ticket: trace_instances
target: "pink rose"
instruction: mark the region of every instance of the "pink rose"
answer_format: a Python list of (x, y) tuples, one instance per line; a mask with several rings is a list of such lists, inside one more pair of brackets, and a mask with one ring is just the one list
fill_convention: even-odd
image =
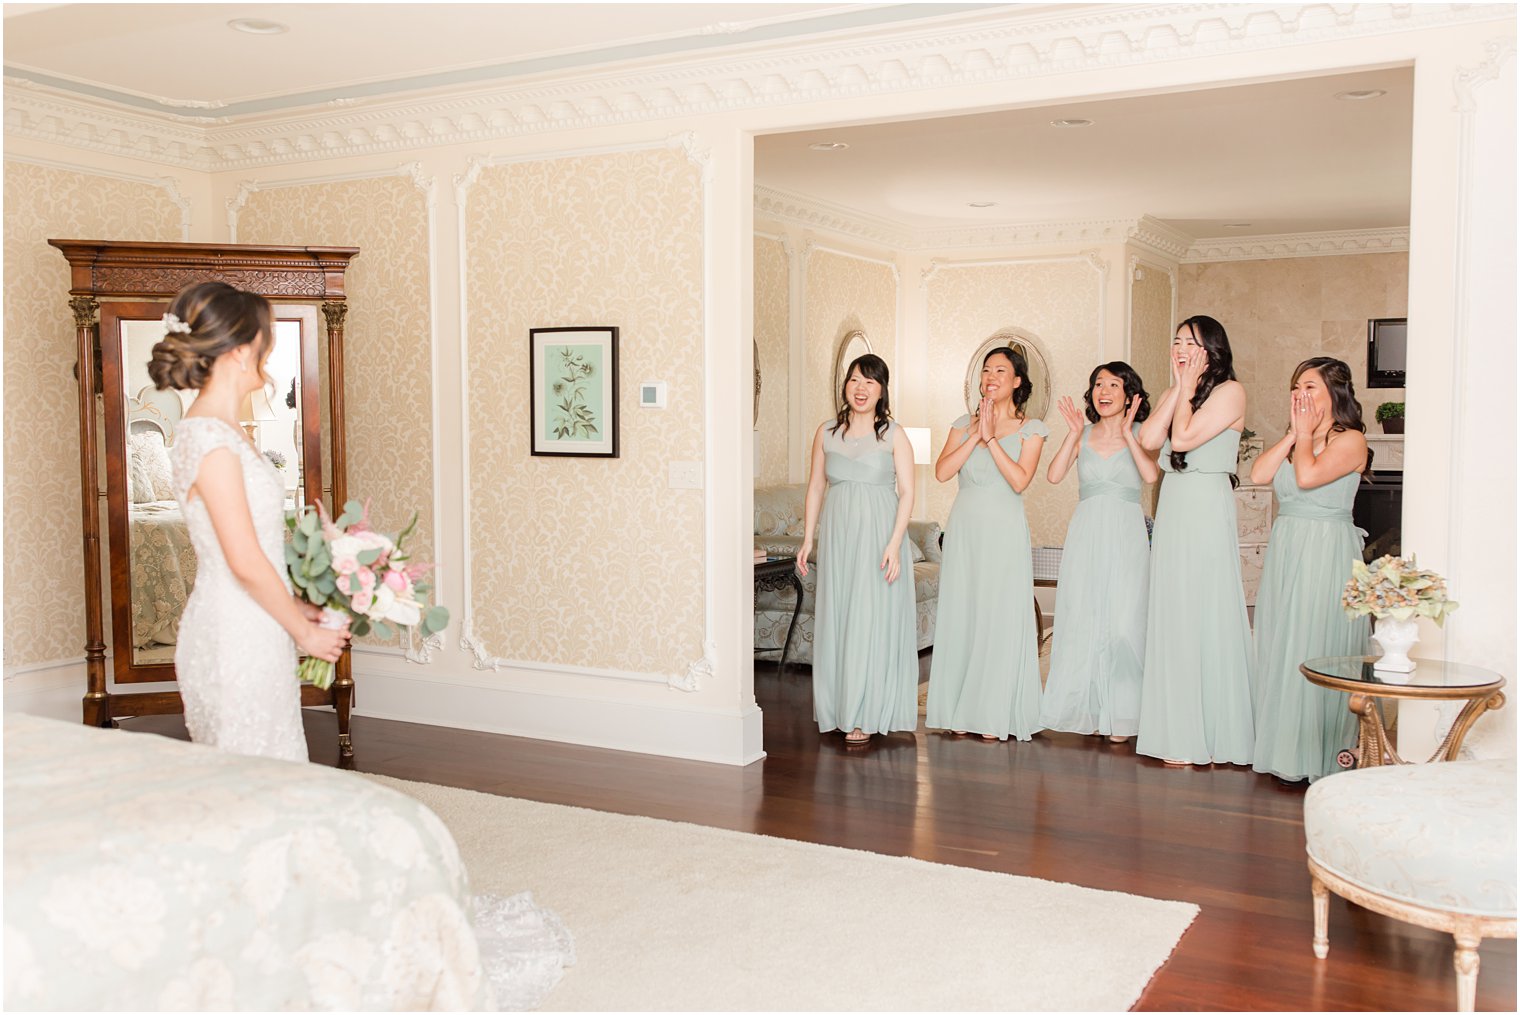
[(343, 594), (349, 595), (353, 592), (352, 583), (348, 574), (340, 574), (336, 581), (336, 586)]
[(334, 571), (341, 575), (347, 575), (352, 574), (359, 570), (360, 566), (355, 557), (349, 556), (334, 556), (332, 564)]
[(406, 581), (404, 576), (399, 571), (391, 570), (386, 573), (384, 580), (385, 585), (395, 592), (400, 593), (404, 592), (406, 587)]
[(358, 572), (359, 584), (366, 591), (374, 589), (376, 580), (373, 571), (367, 569), (363, 569)]
[(362, 589), (354, 594), (351, 600), (352, 609), (359, 614), (367, 614), (373, 605), (374, 598), (372, 592), (367, 589)]

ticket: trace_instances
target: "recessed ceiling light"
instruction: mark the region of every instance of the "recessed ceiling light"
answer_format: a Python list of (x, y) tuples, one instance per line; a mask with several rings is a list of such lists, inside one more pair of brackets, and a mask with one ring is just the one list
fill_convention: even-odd
[(1250, 228), (1254, 224), (1250, 222), (1232, 222), (1230, 223), (1224, 223), (1222, 228), (1233, 229)]
[(1065, 119), (1055, 119), (1050, 121), (1051, 126), (1059, 128), (1074, 128), (1087, 127), (1092, 125), (1094, 122), (1088, 119), (1074, 118), (1067, 118)]
[(1388, 93), (1383, 89), (1359, 89), (1339, 92), (1335, 94), (1335, 98), (1346, 101), (1362, 101), (1375, 99)]
[(808, 146), (810, 150), (824, 152), (833, 152), (845, 150), (850, 146), (846, 143), (840, 142), (816, 142)]
[(228, 26), (234, 30), (248, 34), (263, 35), (283, 34), (289, 30), (289, 26), (278, 22), (255, 18), (241, 18), (228, 21)]
[(976, 202), (968, 202), (968, 207), (982, 209), (996, 206), (997, 202), (989, 201), (978, 201)]

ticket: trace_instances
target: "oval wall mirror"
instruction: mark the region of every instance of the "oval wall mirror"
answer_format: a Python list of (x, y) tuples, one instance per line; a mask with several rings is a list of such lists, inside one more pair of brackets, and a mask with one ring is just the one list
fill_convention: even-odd
[(984, 359), (992, 350), (1002, 347), (1012, 348), (1023, 356), (1028, 366), (1029, 375), (1026, 379), (1032, 392), (1024, 408), (1026, 419), (1043, 419), (1050, 408), (1050, 370), (1048, 360), (1038, 340), (1032, 335), (1020, 329), (1008, 328), (1000, 330), (980, 344), (968, 364), (963, 394), (968, 413), (974, 415), (981, 397), (980, 388), (980, 377)]
[(853, 361), (858, 357), (872, 352), (871, 345), (864, 332), (859, 330), (852, 330), (843, 335), (839, 342), (834, 362), (831, 397), (837, 399), (846, 378), (845, 372)]

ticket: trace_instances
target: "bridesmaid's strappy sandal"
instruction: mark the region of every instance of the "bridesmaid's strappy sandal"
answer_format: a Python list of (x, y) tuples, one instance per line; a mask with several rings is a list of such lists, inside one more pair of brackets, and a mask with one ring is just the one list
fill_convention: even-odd
[(1108, 738), (1109, 742), (1118, 744), (1127, 742), (1130, 738), (1129, 736), (1111, 735)]
[(855, 745), (859, 745), (868, 743), (871, 735), (860, 731), (854, 731), (845, 735), (844, 739), (847, 744)]
[(1163, 759), (1163, 764), (1168, 767), (1181, 768), (1189, 768), (1193, 767), (1193, 763), (1187, 761), (1171, 759)]

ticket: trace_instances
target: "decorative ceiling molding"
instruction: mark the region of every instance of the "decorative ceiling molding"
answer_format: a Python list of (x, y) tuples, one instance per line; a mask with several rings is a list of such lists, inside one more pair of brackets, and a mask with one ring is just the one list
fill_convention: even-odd
[(1203, 238), (1195, 240), (1181, 259), (1182, 263), (1193, 263), (1326, 256), (1407, 251), (1409, 247), (1409, 227), (1378, 229), (1346, 230), (1240, 237)]
[(480, 142), (564, 130), (716, 114), (735, 110), (996, 82), (1250, 51), (1514, 18), (1513, 7), (1496, 4), (1305, 4), (1273, 6), (1216, 4), (1116, 5), (1073, 12), (1000, 8), (937, 25), (895, 26), (812, 39), (800, 38), (740, 52), (665, 61), (633, 69), (580, 71), (531, 83), (497, 84), (403, 99), (371, 101), (338, 100), (310, 110), (211, 119), (146, 112), (11, 77), (5, 88), (5, 134), (211, 172)]
[(767, 218), (830, 232), (838, 236), (861, 240), (894, 250), (910, 249), (913, 241), (913, 232), (897, 222), (823, 200), (756, 185), (754, 189), (755, 201), (754, 210), (757, 218)]

